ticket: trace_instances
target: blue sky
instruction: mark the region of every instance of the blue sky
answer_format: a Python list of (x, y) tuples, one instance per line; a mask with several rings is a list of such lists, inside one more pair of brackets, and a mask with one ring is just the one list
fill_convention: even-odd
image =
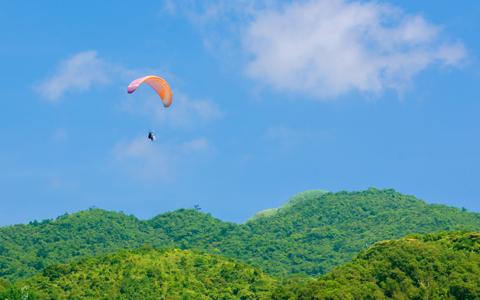
[[(295, 193), (309, 189), (344, 190), (361, 190), (369, 187), (392, 188), (434, 203), (443, 203), (480, 212), (478, 189), (480, 174), (480, 122), (478, 40), (480, 4), (473, 1), (452, 5), (451, 1), (343, 1), (339, 0), (285, 1), (144, 1), (135, 4), (104, 1), (22, 3), (2, 0), (0, 62), (3, 78), (0, 117), (0, 225), (23, 223), (35, 219), (44, 219), (94, 206), (133, 214), (143, 219), (166, 211), (198, 205), (220, 219), (242, 222), (260, 210), (279, 206)], [(166, 111), (149, 88), (144, 86), (131, 96), (126, 93), (127, 84), (138, 76), (152, 73), (166, 77), (174, 91), (174, 104)], [(145, 136), (150, 129), (156, 131), (159, 140), (150, 144)]]

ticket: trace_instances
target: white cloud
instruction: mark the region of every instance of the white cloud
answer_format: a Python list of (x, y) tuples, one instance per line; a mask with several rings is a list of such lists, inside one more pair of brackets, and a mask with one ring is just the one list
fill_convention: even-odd
[(80, 52), (60, 62), (55, 71), (49, 76), (35, 86), (35, 90), (43, 97), (52, 102), (58, 101), (67, 93), (74, 91), (87, 91), (96, 86), (103, 86), (115, 83), (119, 81), (125, 82), (143, 74), (154, 72), (154, 70), (148, 69), (129, 69), (119, 64), (113, 63), (99, 57), (95, 50)]
[(456, 65), (466, 56), (463, 44), (445, 42), (440, 28), (428, 22), (422, 16), (408, 15), (394, 7), (373, 2), (367, 2), (336, 0), (299, 1), (279, 9), (267, 10), (257, 14), (254, 19), (248, 26), (243, 39), (245, 50), (250, 54), (251, 58), (247, 66), (247, 75), (278, 89), (306, 93), (318, 98), (331, 98), (352, 91), (379, 93), (387, 89), (403, 90), (416, 74), (433, 64), (448, 65)]
[(213, 101), (207, 100), (193, 100), (184, 94), (176, 91), (174, 93), (174, 101), (171, 107), (166, 109), (159, 103), (158, 96), (154, 95), (142, 96), (144, 95), (139, 95), (134, 99), (128, 98), (124, 103), (123, 108), (132, 113), (148, 116), (157, 125), (161, 125), (165, 124), (174, 128), (187, 129), (191, 129), (203, 123), (223, 117), (223, 113)]
[[(173, 15), (184, 15), (202, 34), (205, 47), (223, 59), (225, 66), (243, 60), (247, 76), (261, 83), (279, 90), (299, 93), (321, 99), (331, 99), (352, 91), (377, 94), (389, 89), (403, 91), (417, 74), (431, 66), (457, 66), (466, 56), (466, 50), (461, 42), (448, 42), (441, 27), (429, 22), (421, 16), (408, 14), (396, 7), (374, 1), (320, 0), (289, 1), (259, 0), (219, 1), (215, 0), (190, 0), (181, 2), (165, 1), (165, 10)], [(234, 64), (231, 68), (239, 68)]]
[(71, 90), (85, 91), (89, 89), (94, 85), (104, 85), (110, 82), (109, 75), (111, 71), (109, 70), (111, 66), (109, 64), (97, 57), (97, 53), (94, 51), (84, 51), (76, 54), (60, 63), (55, 73), (48, 78), (44, 80), (36, 87), (38, 92), (44, 97), (51, 101), (57, 101), (67, 92)]
[(198, 138), (182, 142), (161, 142), (158, 140), (155, 142), (151, 142), (144, 137), (140, 137), (132, 140), (118, 143), (113, 150), (114, 160), (133, 177), (141, 179), (168, 181), (177, 176), (180, 171), (186, 164), (199, 155), (209, 153), (210, 147), (207, 139), (203, 138)]

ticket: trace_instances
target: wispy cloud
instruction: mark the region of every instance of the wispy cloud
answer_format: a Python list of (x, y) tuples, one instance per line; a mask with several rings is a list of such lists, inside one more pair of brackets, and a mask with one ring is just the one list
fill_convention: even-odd
[(246, 24), (251, 21), (257, 11), (277, 6), (276, 0), (237, 0), (233, 1), (211, 0), (191, 0), (179, 1), (165, 0), (163, 3), (163, 11), (169, 14), (187, 19), (200, 33), (203, 40), (203, 44), (212, 54), (217, 55), (223, 58), (223, 63), (231, 63), (238, 60), (241, 55), (242, 51), (239, 47), (239, 38), (244, 30)]
[(57, 101), (66, 93), (73, 90), (82, 91), (88, 90), (95, 85), (104, 85), (110, 83), (110, 65), (106, 62), (98, 57), (96, 51), (84, 51), (76, 54), (60, 63), (55, 72), (36, 86), (37, 91), (44, 97), (52, 102)]
[(131, 140), (118, 143), (113, 150), (113, 154), (115, 161), (119, 167), (128, 172), (132, 177), (149, 180), (168, 181), (176, 177), (179, 173), (187, 164), (187, 162), (191, 162), (196, 159), (200, 155), (208, 153), (211, 148), (206, 138), (198, 138), (181, 142), (157, 142), (153, 143), (149, 141), (144, 137), (140, 137)]
[(120, 64), (112, 62), (102, 58), (94, 50), (90, 50), (77, 53), (70, 57), (60, 62), (53, 72), (34, 86), (35, 90), (44, 98), (52, 102), (56, 102), (62, 99), (63, 96), (71, 92), (85, 92), (95, 87), (104, 86), (117, 83), (120, 81), (124, 82), (131, 79), (146, 73), (153, 73), (154, 70), (146, 69), (130, 69)]
[(167, 109), (160, 105), (158, 97), (150, 95), (146, 96), (140, 95), (133, 99), (130, 96), (123, 104), (123, 108), (131, 113), (149, 116), (156, 125), (167, 125), (179, 129), (192, 129), (199, 125), (222, 117), (224, 113), (220, 109), (213, 100), (201, 99), (194, 100), (181, 92), (175, 91), (174, 102), (171, 108)]

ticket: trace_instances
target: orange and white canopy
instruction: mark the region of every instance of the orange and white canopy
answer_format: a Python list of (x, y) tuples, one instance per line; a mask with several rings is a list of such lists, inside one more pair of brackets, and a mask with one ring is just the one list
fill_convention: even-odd
[(128, 93), (130, 94), (136, 91), (137, 88), (144, 83), (146, 83), (152, 87), (160, 97), (163, 103), (164, 107), (169, 107), (172, 103), (172, 99), (173, 95), (170, 87), (166, 81), (162, 78), (157, 76), (152, 75), (148, 75), (134, 80), (128, 85)]

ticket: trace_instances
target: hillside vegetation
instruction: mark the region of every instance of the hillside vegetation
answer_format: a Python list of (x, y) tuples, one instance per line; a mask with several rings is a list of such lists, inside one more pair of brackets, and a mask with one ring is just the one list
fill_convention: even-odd
[(0, 228), (0, 277), (15, 278), (30, 275), (50, 264), (68, 261), (73, 258), (109, 252), (125, 248), (138, 247), (152, 240), (159, 244), (168, 245), (166, 238), (159, 235), (155, 236), (152, 227), (132, 216), (127, 216), (121, 213), (112, 212), (96, 209), (61, 216), (54, 220), (47, 220), (40, 222), (34, 221), (27, 225), (18, 225)]
[(351, 260), (359, 251), (380, 240), (399, 238), (411, 233), (425, 233), (449, 230), (460, 230), (473, 231), (480, 230), (480, 215), (441, 205), (430, 205), (412, 196), (403, 195), (392, 190), (368, 190), (359, 192), (341, 192), (335, 193), (315, 192), (301, 193), (281, 208), (258, 215), (244, 224), (237, 224), (224, 222), (204, 213), (188, 208), (160, 215), (150, 220), (142, 221), (132, 216), (95, 209), (62, 216), (56, 219), (0, 228), (0, 278), (15, 279), (29, 276), (51, 264), (68, 262), (92, 255), (99, 255), (127, 248), (137, 248), (145, 244), (156, 247), (200, 250), (233, 258), (258, 268), (272, 275), (306, 274), (311, 275), (324, 274), (334, 267)]
[(335, 269), (328, 274), (318, 279), (298, 281), (291, 280), (282, 284), (274, 293), (274, 299), (480, 299), (480, 233), (443, 233), (439, 234), (416, 235), (398, 240), (378, 242), (372, 247), (360, 253), (353, 261)]
[(312, 275), (322, 274), (341, 264), (350, 260), (361, 250), (380, 240), (395, 239), (414, 233), (427, 233), (451, 230), (480, 231), (480, 214), (467, 212), (456, 208), (439, 205), (430, 205), (412, 196), (403, 195), (392, 190), (382, 190), (370, 189), (362, 192), (314, 193), (270, 216), (253, 220), (238, 228), (234, 235), (225, 240), (222, 248), (225, 255), (240, 258), (273, 274), (285, 274), (304, 273)]
[(354, 260), (318, 278), (309, 277), (273, 278), (254, 268), (220, 256), (183, 250), (170, 250), (140, 249), (84, 259), (78, 262), (48, 267), (42, 272), (30, 278), (18, 281), (14, 284), (0, 282), (0, 299), (279, 299), (287, 300), (300, 299), (480, 299), (480, 233), (450, 233), (415, 235), (397, 240), (382, 241), (361, 252)]
[(162, 251), (151, 249), (143, 249), (131, 251), (122, 251), (118, 253), (92, 258), (84, 259), (76, 263), (48, 267), (41, 273), (27, 280), (19, 282), (13, 286), (5, 286), (0, 298), (20, 299), (24, 298), (35, 299), (267, 299), (274, 284), (274, 280), (255, 269), (222, 257), (183, 250), (174, 250)]

